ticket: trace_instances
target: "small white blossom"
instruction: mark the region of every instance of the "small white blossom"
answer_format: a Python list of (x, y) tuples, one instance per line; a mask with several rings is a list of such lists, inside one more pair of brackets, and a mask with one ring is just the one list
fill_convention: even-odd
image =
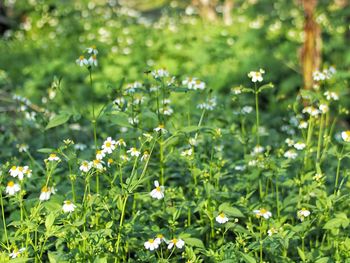
[(98, 51), (95, 45), (93, 45), (87, 48), (87, 52), (88, 54), (92, 54), (97, 55), (98, 53)]
[(263, 217), (263, 218), (268, 219), (271, 217), (272, 217), (272, 213), (264, 208), (260, 208), (262, 209), (252, 211), (256, 214), (257, 219), (258, 218)]
[(162, 124), (161, 123), (158, 127), (154, 128), (154, 131), (164, 133), (166, 133), (168, 131), (164, 128), (166, 127)]
[(153, 70), (151, 73), (154, 78), (162, 78), (167, 77), (169, 76), (169, 72), (165, 69), (159, 69), (157, 70)]
[(62, 208), (65, 213), (72, 212), (75, 210), (76, 206), (77, 205), (74, 205), (71, 201), (67, 200), (65, 200), (63, 205)]
[(87, 173), (92, 167), (92, 163), (87, 161), (83, 161), (80, 166), (79, 169), (83, 172)]
[(83, 56), (80, 56), (76, 61), (77, 64), (82, 67), (83, 66), (87, 66), (89, 63), (87, 59)]
[(128, 153), (132, 156), (138, 157), (141, 153), (140, 154), (140, 150), (139, 152), (135, 147), (130, 148), (127, 152)]
[(259, 69), (261, 70), (254, 72), (256, 71), (252, 71), (248, 73), (248, 77), (251, 78), (252, 82), (262, 82), (263, 80), (262, 74), (266, 73), (265, 72), (263, 69)]
[(296, 148), (298, 150), (303, 150), (306, 146), (306, 144), (302, 142), (298, 142), (294, 144), (294, 148)]
[(290, 159), (295, 159), (298, 155), (296, 151), (294, 150), (289, 150), (284, 153), (284, 157)]
[(220, 224), (224, 224), (229, 221), (229, 220), (226, 215), (222, 212), (223, 213), (221, 213), (216, 217), (216, 221)]
[(342, 139), (346, 142), (350, 142), (350, 130), (346, 130), (348, 131), (343, 131), (341, 134)]
[(306, 129), (308, 127), (308, 123), (307, 122), (302, 120), (302, 122), (301, 120), (298, 126), (299, 129)]
[(91, 165), (93, 165), (91, 166), (98, 170), (103, 170), (103, 164), (104, 162), (99, 159), (95, 159), (96, 160), (93, 160)]
[(103, 152), (110, 154), (112, 153), (115, 148), (116, 143), (115, 139), (114, 141), (111, 137), (108, 137), (104, 142), (102, 146)]
[(329, 110), (329, 108), (327, 104), (320, 104), (319, 109), (323, 114), (327, 113)]
[(51, 153), (48, 158), (47, 160), (51, 162), (58, 161), (60, 161), (60, 159), (55, 153)]
[(116, 144), (117, 146), (121, 146), (126, 147), (126, 143), (125, 142), (122, 138), (118, 140), (117, 139)]
[(243, 108), (242, 106), (241, 113), (244, 114), (248, 114), (252, 112), (253, 111), (253, 107), (249, 106), (244, 106)]
[(91, 66), (95, 66), (95, 68), (98, 64), (96, 55), (92, 55), (88, 60), (88, 64)]
[(150, 239), (144, 243), (144, 247), (149, 250), (152, 251), (158, 248), (159, 247), (159, 243), (154, 239)]
[(174, 247), (176, 247), (180, 249), (185, 245), (185, 242), (181, 239), (172, 238), (174, 239), (170, 240), (169, 245), (168, 243), (168, 248), (169, 250), (173, 248)]
[(40, 201), (44, 201), (49, 200), (51, 196), (55, 191), (54, 189), (50, 187), (44, 186), (41, 190), (41, 195), (40, 193), (39, 199)]
[(18, 257), (18, 255), (19, 257), (21, 253), (25, 251), (25, 248), (20, 248), (22, 249), (17, 250), (19, 249), (14, 249), (9, 255), (10, 258), (14, 259)]
[(193, 151), (191, 147), (190, 149), (185, 150), (181, 152), (181, 156), (185, 157), (189, 157), (193, 155)]
[(289, 138), (288, 137), (285, 141), (286, 144), (290, 147), (291, 147), (295, 144), (294, 140), (293, 140)]
[(273, 227), (268, 230), (268, 235), (271, 236), (278, 233), (278, 229), (277, 229)]
[(305, 221), (303, 220), (311, 214), (311, 212), (310, 211), (304, 208), (303, 208), (297, 212), (297, 216), (301, 221)]
[(158, 180), (154, 181), (154, 185), (155, 187), (150, 193), (151, 197), (159, 200), (163, 198), (164, 198), (164, 186), (160, 186), (158, 181), (156, 181)]
[(339, 100), (339, 97), (337, 93), (335, 92), (327, 91), (323, 94), (327, 97), (325, 98), (330, 101), (330, 100), (334, 100), (335, 101)]
[(15, 183), (12, 181), (8, 182), (8, 183), (6, 187), (6, 191), (5, 189), (6, 194), (10, 195), (10, 196), (14, 195), (18, 192), (20, 191), (20, 185)]

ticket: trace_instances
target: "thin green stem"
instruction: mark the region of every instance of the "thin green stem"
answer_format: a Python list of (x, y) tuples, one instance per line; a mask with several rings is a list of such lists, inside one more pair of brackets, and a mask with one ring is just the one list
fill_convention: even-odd
[(125, 210), (128, 197), (128, 195), (127, 195), (123, 197), (125, 198), (124, 199), (122, 207), (121, 215), (119, 225), (119, 229), (117, 238), (116, 251), (117, 255), (119, 253), (119, 249), (121, 237), (121, 234), (124, 221), (125, 214)]
[(7, 250), (10, 251), (9, 241), (8, 238), (7, 227), (5, 217), (4, 207), (3, 202), (3, 198), (1, 190), (0, 193), (0, 199), (1, 209), (3, 225), (5, 236), (5, 238), (7, 246)]
[(255, 98), (256, 114), (256, 141), (257, 145), (260, 145), (259, 126), (260, 124), (259, 111), (259, 107), (258, 92), (256, 84), (255, 85)]

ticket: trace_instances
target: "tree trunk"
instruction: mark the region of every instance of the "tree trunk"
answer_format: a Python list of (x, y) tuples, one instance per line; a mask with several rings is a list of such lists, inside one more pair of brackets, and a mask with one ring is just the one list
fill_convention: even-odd
[(321, 37), (321, 31), (319, 26), (315, 20), (314, 15), (315, 10), (317, 5), (317, 0), (302, 0), (305, 15), (304, 30), (305, 40), (301, 52), (301, 63), (303, 75), (305, 89), (311, 89), (314, 83), (312, 75), (315, 70), (319, 69), (321, 61), (321, 44), (322, 46)]
[(228, 25), (232, 25), (232, 15), (231, 13), (233, 9), (234, 5), (234, 1), (232, 0), (225, 0), (223, 7), (223, 16), (224, 24), (230, 26)]
[(217, 16), (215, 8), (216, 8), (216, 6), (217, 0), (192, 0), (192, 5), (197, 7), (199, 11), (199, 13), (202, 18), (211, 22), (213, 22), (217, 20)]

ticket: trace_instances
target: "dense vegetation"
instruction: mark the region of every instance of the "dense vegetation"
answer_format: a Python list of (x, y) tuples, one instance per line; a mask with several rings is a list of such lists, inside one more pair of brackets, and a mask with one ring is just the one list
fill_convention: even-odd
[[(318, 30), (307, 32), (307, 6), (300, 1), (269, 0), (231, 1), (208, 1), (216, 7), (203, 6), (206, 1), (161, 1), (33, 0), (27, 1), (5, 0), (0, 9), (0, 144), (0, 262), (319, 262), (350, 262), (349, 215), (349, 184), (350, 131), (348, 125), (348, 89), (350, 54), (348, 47), (350, 13), (347, 1), (319, 1), (312, 12)], [(312, 57), (313, 65), (320, 64), (311, 73), (312, 87), (307, 86), (308, 55), (305, 42), (311, 32), (321, 47)], [(222, 18), (228, 3), (234, 3), (228, 17)]]

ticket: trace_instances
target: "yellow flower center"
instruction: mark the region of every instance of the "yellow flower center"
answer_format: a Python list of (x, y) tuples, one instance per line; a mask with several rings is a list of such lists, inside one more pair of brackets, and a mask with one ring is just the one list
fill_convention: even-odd
[(152, 244), (153, 242), (154, 244), (154, 239), (149, 239), (148, 242)]
[(96, 151), (96, 154), (101, 154), (102, 152), (103, 151), (100, 150)]
[(160, 129), (164, 129), (164, 125), (162, 124), (161, 124), (157, 127)]
[(157, 189), (156, 190), (159, 192), (161, 192), (161, 187), (159, 186), (155, 188)]
[(96, 45), (92, 45), (91, 47), (92, 49), (96, 49)]
[(260, 208), (260, 213), (263, 214), (267, 213), (267, 210), (263, 208), (261, 210)]
[(225, 214), (224, 213), (220, 213), (220, 215), (218, 215), (222, 218), (225, 218)]
[(84, 60), (84, 56), (80, 56), (79, 59), (80, 60)]
[(346, 131), (345, 132), (346, 136), (349, 137), (350, 137), (350, 130)]
[(41, 192), (45, 192), (45, 193), (49, 192), (49, 188), (46, 186), (44, 186), (41, 191)]
[(56, 158), (57, 155), (53, 153), (54, 154), (50, 154), (49, 157), (52, 158)]
[(110, 142), (106, 142), (105, 145), (107, 147), (111, 147), (111, 143)]
[(98, 165), (100, 162), (100, 160), (97, 160), (97, 159), (92, 162), (96, 165)]
[(13, 166), (12, 165), (11, 170), (16, 170), (17, 167), (15, 166)]
[(22, 167), (18, 167), (18, 169), (21, 173), (22, 172), (24, 168)]
[(173, 242), (175, 246), (178, 241), (176, 238), (175, 238), (173, 239), (172, 240), (172, 244)]
[(108, 159), (108, 163), (111, 164), (113, 163), (113, 159)]
[(70, 205), (71, 203), (71, 201), (67, 200), (69, 201), (65, 201), (66, 206), (67, 205)]
[(7, 186), (9, 187), (13, 187), (15, 185), (13, 181), (9, 181), (11, 182), (8, 182)]
[(161, 234), (159, 234), (158, 233), (157, 238), (163, 239), (165, 237)]
[(96, 60), (96, 55), (92, 55), (92, 59), (95, 60)]

